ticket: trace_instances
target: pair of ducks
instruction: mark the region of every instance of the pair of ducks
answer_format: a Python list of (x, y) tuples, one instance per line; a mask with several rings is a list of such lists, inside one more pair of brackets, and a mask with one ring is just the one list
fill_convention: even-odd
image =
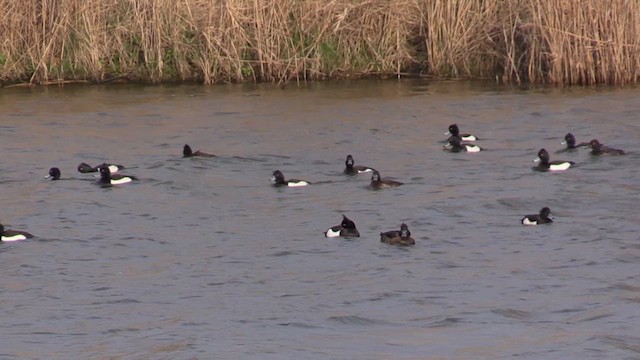
[[(372, 174), (370, 185), (370, 188), (377, 189), (396, 187), (404, 184), (401, 182), (386, 178), (382, 178), (379, 172), (371, 167), (355, 165), (353, 156), (349, 154), (344, 162), (346, 166), (343, 173), (349, 175), (354, 175), (371, 172)], [(292, 179), (286, 180), (283, 174), (280, 170), (275, 170), (272, 175), (271, 180), (275, 186), (300, 187), (312, 184), (309, 181), (297, 179)]]
[(567, 133), (564, 138), (564, 141), (560, 144), (566, 145), (566, 149), (562, 149), (565, 151), (570, 150), (574, 150), (583, 147), (591, 148), (591, 155), (626, 155), (625, 151), (619, 149), (615, 149), (604, 145), (597, 140), (598, 139), (593, 139), (589, 142), (582, 142), (576, 145), (576, 140), (574, 135), (570, 133)]
[[(100, 172), (100, 178), (98, 183), (103, 186), (119, 185), (138, 180), (136, 177), (127, 175), (114, 174), (125, 168), (124, 166), (104, 163), (93, 167), (85, 163), (81, 163), (77, 168), (78, 172), (83, 173), (89, 173)], [(54, 167), (50, 169), (48, 174), (44, 179), (57, 180), (61, 180), (61, 173), (60, 168)]]
[(401, 182), (386, 178), (382, 178), (379, 172), (375, 169), (371, 167), (359, 165), (355, 165), (355, 163), (352, 155), (348, 154), (345, 163), (345, 168), (343, 173), (349, 175), (354, 175), (363, 173), (367, 173), (371, 172), (372, 174), (370, 188), (377, 189), (396, 187), (404, 184)]
[[(412, 237), (407, 225), (402, 223), (399, 231), (395, 230), (380, 233), (381, 242), (391, 245), (408, 246), (415, 245), (415, 241)], [(359, 237), (360, 235), (356, 227), (354, 222), (344, 215), (341, 224), (331, 227), (325, 231), (325, 237)]]
[[(610, 155), (614, 156), (627, 154), (622, 150), (609, 147), (602, 144), (596, 139), (592, 139), (589, 143), (583, 142), (577, 144), (574, 136), (570, 133), (568, 133), (561, 144), (566, 144), (567, 148), (562, 150), (564, 151), (577, 149), (581, 147), (591, 147), (591, 154), (595, 156), (606, 155)], [(550, 161), (550, 156), (545, 148), (539, 150), (537, 157), (534, 161), (540, 163), (536, 166), (532, 168), (537, 171), (562, 171), (568, 169), (576, 163), (572, 161)]]
[(481, 147), (477, 145), (467, 143), (477, 141), (478, 139), (474, 134), (460, 134), (459, 128), (457, 124), (451, 124), (448, 128), (448, 132), (445, 132), (445, 135), (450, 135), (445, 144), (443, 149), (454, 153), (463, 152), (476, 153), (482, 151)]

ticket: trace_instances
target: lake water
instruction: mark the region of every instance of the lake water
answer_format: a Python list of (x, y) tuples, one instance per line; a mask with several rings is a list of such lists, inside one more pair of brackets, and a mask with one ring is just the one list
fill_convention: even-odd
[[(3, 161), (0, 177), (1, 220), (8, 228), (31, 231), (37, 238), (0, 244), (0, 294), (3, 308), (0, 326), (0, 359), (636, 359), (640, 359), (640, 120), (640, 88), (525, 89), (463, 82), (364, 81), (294, 85), (281, 89), (269, 85), (179, 86), (103, 86), (0, 90), (0, 124)], [(80, 162), (96, 165), (105, 161), (123, 164), (139, 182), (106, 189), (95, 185), (96, 177), (75, 171)], [(630, 153), (619, 157), (592, 157), (587, 149), (555, 154), (566, 132), (572, 132), (579, 142), (594, 138)], [(484, 151), (476, 154), (442, 152), (446, 129), (451, 122), (478, 136)], [(368, 189), (370, 175), (343, 176), (346, 154), (405, 185), (379, 191)], [(541, 147), (550, 151), (552, 160), (574, 160), (577, 166), (561, 173), (532, 172), (533, 160)], [(379, 232), (398, 229), (402, 221), (408, 225), (417, 245), (401, 248), (380, 243)], [(343, 214), (354, 220), (362, 236), (356, 239), (324, 238), (323, 231), (340, 222)], [(552, 225), (522, 227), (520, 217), (537, 212), (544, 206), (550, 207), (556, 220)], [(277, 168), (288, 178), (306, 179), (314, 184), (304, 188), (274, 188), (268, 179)], [(211, 159), (181, 157), (183, 144), (219, 155)], [(46, 182), (43, 178), (52, 166), (60, 167), (64, 180)]]

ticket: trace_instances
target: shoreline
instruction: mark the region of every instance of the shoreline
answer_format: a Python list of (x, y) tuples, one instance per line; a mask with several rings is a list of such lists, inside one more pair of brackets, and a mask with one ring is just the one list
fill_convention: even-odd
[(143, 1), (69, 0), (61, 4), (54, 0), (36, 0), (27, 3), (0, 1), (0, 11), (12, 15), (0, 19), (4, 40), (0, 45), (0, 86), (62, 85), (82, 81), (98, 84), (125, 81), (151, 84), (193, 82), (204, 84), (229, 83), (272, 83), (282, 86), (291, 82), (378, 77), (423, 77), (437, 79), (491, 79), (501, 83), (567, 86), (636, 84), (640, 78), (640, 25), (640, 5), (630, 7), (627, 0), (614, 0), (606, 3), (590, 0), (567, 1), (509, 0), (395, 0), (383, 2), (364, 0), (338, 2), (329, 0), (229, 0), (204, 3), (196, 0), (149, 0)]

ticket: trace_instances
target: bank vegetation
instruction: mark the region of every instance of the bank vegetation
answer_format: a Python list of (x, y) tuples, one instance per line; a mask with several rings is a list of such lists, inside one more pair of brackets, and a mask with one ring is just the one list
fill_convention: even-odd
[(637, 83), (640, 58), (640, 2), (634, 0), (252, 0), (0, 0), (0, 82), (37, 84), (81, 80), (101, 82), (123, 79), (154, 83), (170, 81), (195, 81), (207, 84), (225, 82), (273, 82), (282, 84), (295, 81), (373, 76), (389, 77), (422, 76), (437, 78), (479, 78), (505, 82), (547, 83), (561, 85), (622, 84)]

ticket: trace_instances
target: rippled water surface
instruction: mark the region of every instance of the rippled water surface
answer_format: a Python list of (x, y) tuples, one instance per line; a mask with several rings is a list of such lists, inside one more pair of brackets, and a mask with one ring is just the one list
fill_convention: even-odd
[[(9, 228), (31, 231), (36, 239), (0, 244), (1, 359), (640, 359), (640, 182), (640, 89), (518, 89), (463, 83), (357, 81), (353, 83), (323, 83), (277, 89), (271, 86), (130, 86), (5, 89), (0, 91), (0, 131), (2, 154), (0, 181), (0, 221)], [(78, 163), (100, 164), (103, 160), (122, 164), (141, 181), (106, 190), (96, 185), (94, 176), (76, 172)], [(442, 152), (443, 134), (451, 122), (478, 136), (485, 151), (475, 154)], [(558, 154), (561, 139), (570, 130), (580, 142), (594, 138), (630, 153), (620, 157), (592, 157), (586, 149)], [(345, 155), (352, 153), (357, 164), (376, 167), (382, 175), (406, 183), (401, 187), (376, 191), (368, 189), (369, 175), (343, 176)], [(560, 174), (531, 171), (538, 149), (547, 148), (553, 160), (574, 160), (578, 166)], [(413, 248), (397, 248), (379, 242), (379, 232), (398, 229), (401, 222), (407, 223), (417, 243)], [(323, 238), (323, 230), (340, 222), (343, 213), (355, 221), (362, 236), (354, 240)], [(522, 215), (536, 213), (542, 206), (549, 206), (556, 219), (551, 226), (525, 227), (519, 224)], [(314, 182), (307, 188), (273, 188), (268, 180), (276, 168), (289, 177)], [(212, 159), (180, 157), (185, 144), (219, 156)], [(51, 182), (42, 179), (52, 165), (61, 168), (64, 180)]]

